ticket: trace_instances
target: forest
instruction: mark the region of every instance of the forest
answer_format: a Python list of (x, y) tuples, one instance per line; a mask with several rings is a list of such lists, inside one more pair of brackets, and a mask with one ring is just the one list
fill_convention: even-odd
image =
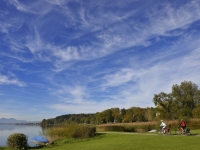
[(114, 123), (124, 123), (139, 122), (143, 122), (152, 121), (160, 119), (174, 120), (182, 118), (186, 119), (193, 118), (200, 118), (200, 91), (195, 83), (188, 81), (183, 81), (180, 85), (176, 84), (172, 86), (172, 91), (169, 93), (161, 92), (157, 94), (154, 94), (152, 101), (155, 105), (155, 107), (139, 108), (141, 107), (130, 107), (129, 109), (121, 108), (123, 109), (117, 108), (113, 108), (107, 109), (101, 112), (97, 112), (93, 114), (67, 114), (59, 116), (49, 119), (43, 119), (41, 123), (42, 126), (62, 124), (68, 124), (72, 122), (75, 122), (79, 124), (91, 124)]

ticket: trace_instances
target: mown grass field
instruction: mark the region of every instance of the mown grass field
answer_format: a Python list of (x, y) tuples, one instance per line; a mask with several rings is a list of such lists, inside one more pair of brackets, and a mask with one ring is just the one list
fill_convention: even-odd
[[(114, 132), (107, 132), (97, 133), (97, 136), (93, 138), (89, 139), (79, 140), (74, 140), (64, 139), (54, 142), (54, 144), (43, 147), (37, 148), (35, 147), (30, 149), (41, 150), (94, 150), (161, 150), (159, 149), (166, 150), (195, 150), (200, 149), (200, 130), (193, 130), (191, 131), (192, 135), (188, 136), (182, 135), (176, 135), (173, 131), (171, 135), (157, 135), (154, 131), (154, 133), (147, 132), (145, 133), (136, 133)], [(9, 150), (9, 148), (0, 148), (0, 150)]]
[(160, 136), (154, 133), (144, 133), (140, 134), (128, 133), (116, 133), (118, 132), (110, 133), (111, 132), (105, 133), (98, 133), (98, 135), (94, 138), (89, 139), (85, 140), (72, 140), (64, 139), (56, 142), (52, 145), (47, 146), (47, 147), (40, 148), (38, 149), (45, 150), (67, 150), (65, 149), (74, 150), (135, 150), (161, 150), (159, 149), (166, 150), (195, 150), (200, 149), (200, 137), (199, 135), (200, 131), (198, 130), (194, 130), (196, 131), (192, 131), (192, 135), (188, 136), (182, 135), (162, 135)]

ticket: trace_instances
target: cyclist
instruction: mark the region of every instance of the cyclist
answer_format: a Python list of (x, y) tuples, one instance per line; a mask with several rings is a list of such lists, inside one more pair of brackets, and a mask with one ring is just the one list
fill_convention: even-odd
[(185, 132), (186, 124), (182, 118), (181, 120), (181, 124), (180, 122), (179, 126), (181, 129), (182, 133), (184, 133)]
[(162, 131), (165, 135), (166, 131), (165, 132), (166, 125), (163, 120), (161, 120), (160, 129), (162, 129)]

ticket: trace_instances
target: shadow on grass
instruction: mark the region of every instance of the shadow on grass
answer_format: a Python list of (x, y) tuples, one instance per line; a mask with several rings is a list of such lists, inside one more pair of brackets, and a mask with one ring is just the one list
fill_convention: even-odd
[(102, 136), (108, 133), (96, 133), (96, 136)]
[(199, 136), (199, 134), (171, 134), (169, 135), (176, 136)]
[(42, 146), (37, 146), (27, 148), (29, 149), (40, 149), (44, 147), (45, 146), (40, 145)]

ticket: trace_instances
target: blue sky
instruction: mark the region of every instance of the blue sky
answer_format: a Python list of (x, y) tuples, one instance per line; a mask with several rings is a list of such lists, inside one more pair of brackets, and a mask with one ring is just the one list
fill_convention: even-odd
[(154, 95), (163, 92), (170, 93), (172, 85), (179, 84), (183, 81), (191, 81), (200, 86), (200, 4), (200, 0), (118, 0), (26, 0), (0, 0), (0, 117), (22, 119), (33, 121), (56, 117), (63, 114), (92, 113), (100, 112), (106, 109), (117, 107), (127, 109), (134, 106), (141, 107), (154, 107), (152, 100)]

